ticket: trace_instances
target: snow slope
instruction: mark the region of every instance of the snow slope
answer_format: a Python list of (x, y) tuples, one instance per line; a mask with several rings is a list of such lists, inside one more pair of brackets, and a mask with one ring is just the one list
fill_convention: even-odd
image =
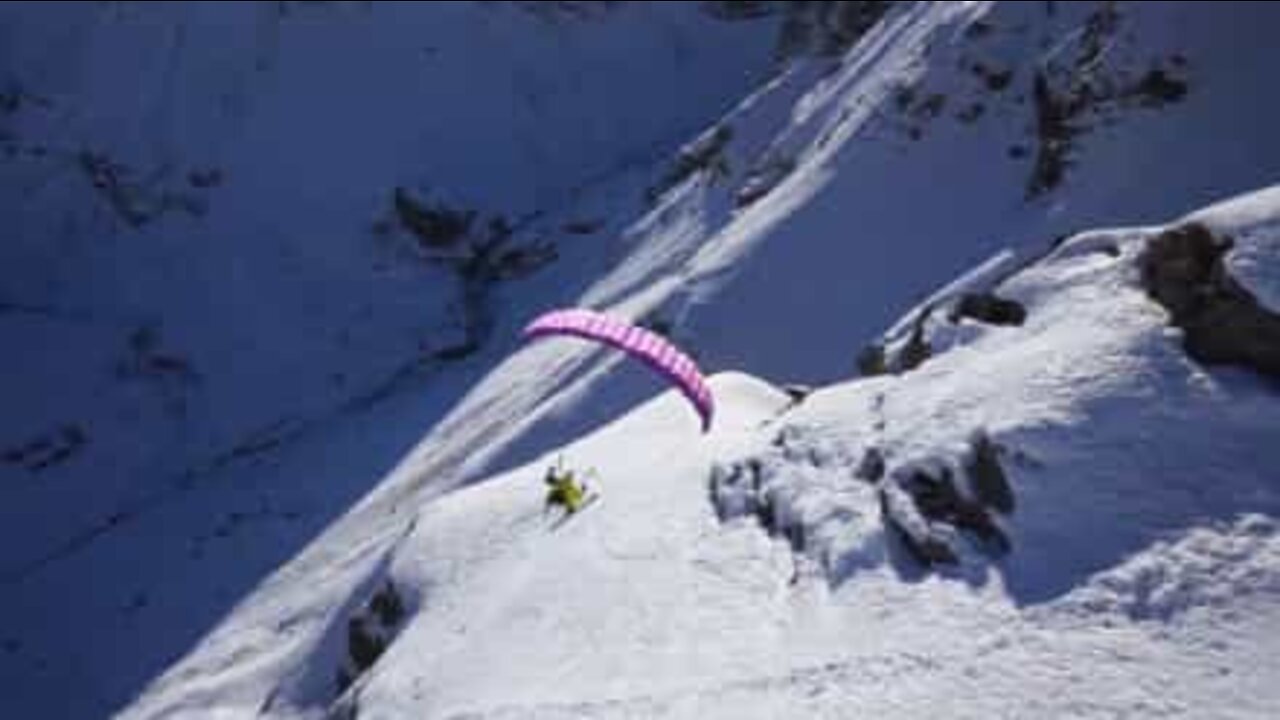
[[(6, 6), (6, 87), (14, 106), (5, 116), (4, 215), (11, 237), (1, 250), (6, 271), (0, 297), (9, 342), (25, 351), (6, 357), (4, 395), (22, 411), (5, 414), (4, 450), (34, 443), (69, 445), (69, 457), (39, 465), (39, 477), (65, 489), (21, 489), (4, 547), (20, 534), (36, 547), (51, 546), (102, 517), (101, 509), (152, 496), (175, 478), (199, 475), (306, 431), (314, 424), (385, 395), (397, 379), (485, 332), (472, 289), (448, 263), (429, 262), (392, 217), (392, 189), (406, 186), (426, 201), (478, 213), (477, 226), (501, 216), (517, 232), (518, 247), (562, 245), (568, 266), (584, 251), (552, 227), (529, 227), (531, 214), (562, 209), (583, 184), (614, 176), (673, 147), (754, 83), (767, 63), (770, 33), (759, 25), (718, 23), (689, 8), (619, 8), (597, 17), (544, 16), (518, 7), (449, 2), (438, 7), (245, 5)], [(23, 571), (33, 559), (26, 549), (4, 559), (5, 574)], [(98, 468), (96, 482), (62, 483), (58, 475), (83, 476), (86, 465)], [(612, 91), (622, 77), (629, 83), (624, 97)]]
[[(700, 437), (683, 400), (673, 390), (555, 452), (575, 467), (596, 469), (603, 500), (561, 526), (542, 514), (539, 479), (550, 455), (424, 506), (378, 572), (378, 583), (390, 578), (411, 608), (385, 654), (338, 704), (340, 717), (540, 718), (575, 717), (933, 717), (941, 706), (953, 717), (1268, 717), (1277, 703), (1276, 637), (1280, 621), (1280, 493), (1273, 476), (1280, 454), (1269, 442), (1280, 419), (1274, 382), (1233, 368), (1207, 369), (1187, 359), (1164, 314), (1139, 284), (1138, 259), (1160, 227), (1081, 234), (998, 285), (1001, 295), (1025, 304), (1028, 320), (1020, 328), (945, 321), (931, 331), (938, 354), (913, 372), (822, 387), (801, 402), (747, 374), (721, 373), (712, 379), (721, 414), (712, 433)], [(962, 467), (975, 429), (995, 441), (1017, 503), (1000, 521), (1012, 547), (994, 557), (968, 534), (954, 536), (960, 562), (925, 570), (888, 528), (879, 498), (916, 468)], [(1195, 214), (1194, 219), (1238, 241), (1236, 253), (1276, 263), (1273, 241), (1280, 232), (1280, 187)], [(308, 716), (337, 659), (329, 647), (271, 691), (267, 709), (281, 717)], [(179, 715), (225, 699), (176, 679), (143, 699), (138, 716)], [(758, 484), (714, 484), (727, 467), (755, 462)], [(880, 481), (858, 478), (860, 461), (872, 445), (886, 458)], [(768, 499), (771, 534), (742, 505)], [(305, 587), (274, 597), (283, 608), (306, 606)]]
[[(12, 4), (0, 8), (0, 212), (8, 232), (0, 246), (0, 317), (7, 351), (0, 362), (0, 485), (0, 568), (5, 614), (31, 620), (4, 628), (0, 672), (8, 689), (0, 714), (30, 716), (43, 697), (61, 698), (38, 714), (51, 717), (98, 717), (120, 707), (189, 648), (272, 570), (288, 560), (373, 486), (508, 348), (465, 358), (473, 340), (483, 345), (495, 319), (570, 302), (580, 283), (609, 261), (621, 208), (639, 207), (646, 169), (761, 81), (772, 63), (773, 19), (724, 23), (691, 4), (551, 9), (504, 3)], [(476, 213), (474, 241), (501, 217), (513, 234), (497, 258), (537, 258), (512, 298), (493, 297), (512, 277), (470, 283), (459, 268), (470, 247), (427, 248), (399, 223), (392, 198), (400, 186), (423, 204)], [(294, 445), (299, 464), (279, 465), (273, 455)]]
[[(1272, 132), (1280, 112), (1265, 69), (1274, 63), (1275, 9), (1264, 6), (1148, 3), (919, 3), (895, 10), (836, 65), (800, 79), (804, 92), (779, 124), (746, 111), (743, 123), (768, 122), (768, 152), (746, 144), (738, 157), (731, 141), (729, 167), (743, 172), (707, 190), (729, 207), (754, 167), (794, 166), (772, 193), (745, 209), (724, 211), (699, 258), (686, 267), (686, 299), (671, 313), (688, 318), (687, 334), (714, 367), (742, 367), (775, 381), (820, 382), (848, 376), (857, 347), (886, 327), (901, 309), (983, 259), (1007, 249), (1035, 255), (1056, 238), (1091, 227), (1156, 223), (1224, 197), (1273, 183), (1280, 160)], [(1055, 93), (1079, 98), (1083, 84), (1127, 99), (1089, 103), (1064, 122), (1072, 128), (1062, 179), (1053, 189), (1028, 197), (1043, 143), (1033, 85), (1036, 72), (1044, 73)], [(1154, 67), (1186, 81), (1185, 96), (1166, 102), (1127, 96)], [(1115, 19), (1099, 21), (1113, 4)]]
[[(439, 42), (462, 53), (424, 83), (462, 104), (437, 136), (398, 116), (421, 33), (399, 10), (294, 6), (268, 26), (266, 83), (224, 145), (240, 169), (188, 199), (179, 169), (145, 184), (164, 213), (119, 237), (155, 241), (124, 253), (77, 230), (78, 214), (119, 215), (108, 195), (41, 178), (38, 155), (5, 179), (32, 189), (5, 213), (27, 224), (2, 307), (37, 352), (12, 358), (11, 382), (46, 418), (9, 415), (17, 450), (43, 438), (24, 480), (11, 539), (6, 608), (32, 621), (9, 631), (0, 663), (15, 711), (67, 717), (110, 712), (145, 685), (124, 717), (313, 716), (358, 705), (360, 716), (846, 715), (862, 708), (912, 716), (945, 705), (973, 715), (1216, 715), (1214, 693), (1233, 697), (1222, 714), (1260, 717), (1271, 683), (1260, 638), (1274, 627), (1274, 497), (1259, 476), (1275, 399), (1245, 376), (1197, 371), (1163, 335), (1163, 316), (1132, 287), (1138, 231), (1101, 234), (1037, 263), (1053, 239), (1088, 226), (1164, 222), (1193, 207), (1274, 181), (1273, 11), (1264, 5), (900, 3), (843, 56), (801, 58), (707, 125), (760, 79), (775, 27), (771, 20), (723, 26), (686, 10), (614, 9), (553, 23), (554, 49), (526, 7), (440, 9)], [(852, 376), (855, 354), (882, 331), (897, 349), (920, 317), (904, 307), (990, 284), (1030, 264), (1010, 285), (1032, 309), (1024, 329), (928, 326), (935, 348), (956, 347), (911, 375), (835, 386), (756, 431), (784, 400), (761, 379), (719, 376), (725, 424), (695, 444), (696, 419), (669, 396), (618, 419), (657, 387), (644, 371), (578, 343), (541, 343), (515, 353), (517, 328), (541, 307), (577, 303), (662, 325), (709, 370), (737, 369), (772, 382), (827, 383)], [(961, 462), (979, 426), (1003, 444), (1030, 436), (1013, 479), (1020, 504), (1007, 523), (1013, 550), (1000, 562), (959, 542), (960, 569), (924, 574), (883, 531), (880, 491), (849, 477), (874, 441), (905, 486), (912, 470)], [(388, 194), (398, 184), (427, 199), (513, 221), (512, 248), (533, 251), (554, 237), (556, 263), (485, 288), (483, 323), (465, 309), (471, 288), (395, 225)], [(352, 617), (389, 576), (405, 596), (409, 619), (384, 657), (334, 706)], [(535, 520), (541, 467), (563, 444), (611, 483), (603, 503), (550, 538)], [(617, 61), (555, 101), (488, 134), (468, 121), (499, 112), (473, 93), (455, 92), (464, 67), (518, 93), (602, 55)], [(755, 500), (710, 496), (711, 467), (775, 467), (782, 527), (802, 553), (766, 536), (749, 517), (722, 525), (716, 516)], [(344, 57), (381, 57), (351, 75), (342, 97), (373, 95), (387, 111), (352, 145), (342, 125), (317, 122)], [(1228, 261), (1239, 280), (1273, 308), (1274, 233), (1258, 222)], [(114, 383), (88, 379), (55, 404), (42, 389), (81, 375), (57, 363), (115, 366), (155, 403), (145, 418)], [(1169, 474), (1179, 458), (1233, 490), (1203, 504), (1190, 478), (1156, 493), (1147, 474)], [(32, 99), (4, 128), (26, 142), (57, 125), (28, 116), (48, 109)], [(1099, 446), (1128, 473), (1098, 464), (1078, 497), (1065, 459), (1089, 460)], [(462, 38), (497, 29), (521, 41), (482, 61)], [(194, 248), (172, 240), (204, 199), (211, 237)], [(1223, 216), (1230, 227), (1275, 216), (1265, 194)], [(83, 467), (120, 468), (93, 491), (31, 479), (84, 477)], [(459, 364), (435, 354), (464, 347), (475, 324), (486, 327), (486, 346)], [(591, 130), (602, 107), (614, 124), (643, 115), (647, 134)], [(113, 82), (84, 82), (85, 108), (112, 107)], [(82, 403), (106, 419), (76, 433), (65, 418)], [(189, 33), (179, 21), (157, 43), (182, 58)], [(1116, 522), (1095, 540), (1077, 540), (1097, 512)], [(97, 457), (71, 465), (58, 458), (58, 442)], [(439, 185), (422, 157), (446, 163), (451, 179)], [(43, 18), (53, 32), (98, 24)], [(97, 325), (110, 308), (125, 318), (109, 333)], [(199, 381), (170, 361), (191, 352)], [(1121, 260), (1081, 249), (1117, 242)], [(1237, 432), (1193, 433), (1202, 418)], [(130, 164), (164, 166), (151, 147)], [(1146, 441), (1151, 451), (1136, 460), (1117, 455)], [(263, 337), (280, 350), (243, 357)], [(138, 8), (95, 9), (137, 21)], [(54, 248), (88, 254), (64, 266)], [(653, 80), (618, 83), (634, 67)], [(676, 158), (651, 160), (686, 139)], [(127, 137), (137, 113), (120, 110)]]

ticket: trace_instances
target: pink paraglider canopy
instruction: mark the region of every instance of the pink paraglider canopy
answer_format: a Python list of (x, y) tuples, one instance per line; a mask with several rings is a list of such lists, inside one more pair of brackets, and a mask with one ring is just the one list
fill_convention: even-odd
[(554, 335), (570, 335), (605, 343), (641, 360), (676, 385), (693, 406), (701, 419), (704, 433), (710, 428), (714, 409), (712, 394), (697, 366), (692, 359), (658, 334), (626, 322), (593, 311), (580, 309), (564, 309), (550, 312), (539, 317), (526, 327), (523, 334), (525, 338), (530, 339)]

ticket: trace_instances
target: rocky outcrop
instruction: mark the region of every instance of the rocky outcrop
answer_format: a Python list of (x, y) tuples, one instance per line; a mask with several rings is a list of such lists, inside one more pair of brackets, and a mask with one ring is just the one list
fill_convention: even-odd
[(406, 614), (404, 601), (394, 583), (388, 580), (371, 596), (362, 609), (347, 621), (347, 649), (345, 662), (338, 672), (336, 678), (337, 689), (340, 694), (371, 667), (384, 652), (404, 622)]
[[(721, 523), (749, 516), (769, 535), (787, 541), (794, 553), (813, 556), (834, 578), (843, 575), (850, 549), (831, 544), (841, 533), (835, 529), (850, 518), (867, 516), (877, 502), (885, 533), (897, 538), (913, 560), (926, 567), (959, 563), (968, 537), (985, 556), (999, 556), (1012, 550), (1012, 542), (998, 519), (1015, 511), (1015, 493), (1000, 460), (1003, 450), (982, 428), (971, 433), (968, 448), (957, 455), (940, 455), (900, 461), (875, 445), (862, 448), (860, 459), (847, 448), (832, 447), (802, 429), (786, 428), (775, 438), (769, 453), (713, 467), (709, 484), (710, 500)], [(814, 478), (838, 466), (847, 467), (859, 484), (837, 491), (849, 505), (816, 512), (804, 502), (805, 495), (832, 493), (832, 486)]]
[(1012, 488), (1000, 462), (998, 447), (985, 432), (980, 431), (971, 439), (971, 456), (964, 466), (975, 496), (980, 503), (1003, 514), (1013, 513), (1016, 504)]
[(785, 4), (785, 14), (776, 51), (780, 58), (792, 57), (808, 51), (822, 55), (835, 55), (849, 48), (881, 19), (893, 4), (890, 0), (842, 0), (837, 2), (812, 3), (806, 2)]
[(1027, 313), (1025, 307), (1016, 301), (1000, 297), (990, 292), (966, 293), (960, 297), (951, 313), (952, 322), (965, 318), (991, 325), (1008, 326), (1020, 326), (1025, 322)]
[(983, 548), (994, 554), (1002, 554), (1011, 550), (1011, 543), (982, 499), (970, 497), (958, 488), (952, 469), (944, 465), (932, 470), (921, 466), (907, 468), (894, 473), (881, 487), (880, 494), (882, 511), (887, 528), (895, 532), (915, 558), (924, 565), (957, 563), (959, 555), (953, 540), (957, 531), (968, 532), (978, 539)]
[(733, 130), (729, 125), (718, 124), (682, 148), (657, 184), (646, 190), (646, 200), (651, 204), (655, 203), (667, 192), (695, 174), (701, 172), (706, 172), (713, 179), (729, 176), (728, 162), (725, 151), (733, 136)]
[(1209, 365), (1227, 364), (1241, 366), (1274, 378), (1280, 378), (1280, 316), (1262, 307), (1253, 295), (1228, 273), (1222, 260), (1233, 244), (1231, 238), (1217, 237), (1203, 225), (1192, 223), (1170, 229), (1149, 240), (1140, 261), (1142, 280), (1149, 296), (1170, 312), (1170, 323), (1183, 330), (1183, 344), (1187, 354), (1197, 361)]

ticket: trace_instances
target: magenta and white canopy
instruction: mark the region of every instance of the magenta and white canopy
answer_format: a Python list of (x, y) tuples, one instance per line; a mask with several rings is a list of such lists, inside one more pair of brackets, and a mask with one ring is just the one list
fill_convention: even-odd
[(695, 362), (663, 337), (651, 331), (597, 312), (581, 309), (564, 309), (550, 312), (539, 317), (524, 329), (524, 338), (531, 339), (554, 335), (570, 335), (604, 343), (623, 351), (645, 363), (675, 385), (691, 403), (701, 419), (704, 433), (710, 428), (714, 409), (712, 394)]

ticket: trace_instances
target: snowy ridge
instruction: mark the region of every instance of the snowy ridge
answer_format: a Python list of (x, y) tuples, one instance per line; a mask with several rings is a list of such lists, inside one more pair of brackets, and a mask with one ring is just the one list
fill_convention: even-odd
[[(423, 511), (388, 573), (423, 591), (418, 613), (385, 655), (339, 705), (360, 717), (690, 717), (702, 713), (739, 717), (846, 717), (851, 710), (924, 718), (943, 702), (960, 718), (990, 715), (1104, 716), (1119, 713), (1264, 717), (1274, 698), (1275, 669), (1254, 663), (1271, 651), (1280, 585), (1275, 519), (1280, 497), (1269, 471), (1279, 459), (1265, 441), (1280, 419), (1274, 388), (1248, 372), (1203, 369), (1188, 360), (1139, 282), (1138, 257), (1161, 228), (1090, 232), (1015, 275), (997, 288), (1029, 310), (1023, 327), (972, 327), (970, 340), (899, 376), (855, 381), (815, 391), (800, 403), (749, 378), (716, 376), (715, 393), (731, 407), (712, 436), (693, 442), (674, 391), (559, 451), (577, 466), (599, 469), (603, 504), (552, 533), (539, 515), (536, 478), (549, 457), (442, 499)], [(927, 570), (891, 529), (899, 512), (878, 499), (896, 491), (906, 505), (921, 501), (899, 490), (912, 472), (950, 467), (961, 478), (972, 461), (973, 429), (987, 433), (1012, 493), (996, 520), (1008, 544), (995, 550), (965, 529), (948, 528), (957, 561)], [(1242, 227), (1240, 218), (1221, 210), (1196, 216), (1224, 233)], [(874, 478), (864, 473), (866, 449), (875, 446), (886, 466)], [(728, 483), (728, 462), (757, 478)], [(1226, 687), (1250, 691), (1223, 705)], [(744, 511), (763, 501), (763, 514)]]
[[(1265, 717), (1276, 704), (1277, 552), (1274, 428), (1280, 198), (1275, 182), (1274, 9), (1262, 4), (896, 3), (846, 51), (769, 65), (788, 12), (750, 4), (282, 4), (250, 6), (11, 6), (0, 11), (8, 85), (0, 88), (1, 214), (22, 232), (1, 250), (0, 317), (19, 352), (6, 355), (5, 390), (23, 411), (0, 416), (5, 496), (4, 611), (30, 621), (0, 629), (1, 715), (148, 718), (934, 717)], [(616, 353), (577, 340), (521, 345), (517, 333), (539, 311), (566, 304), (607, 311), (669, 336), (707, 370), (720, 413), (706, 436), (682, 399)], [(558, 457), (586, 471), (602, 500), (563, 525), (543, 515), (541, 473)], [(1213, 312), (1236, 312), (1215, 337)]]

